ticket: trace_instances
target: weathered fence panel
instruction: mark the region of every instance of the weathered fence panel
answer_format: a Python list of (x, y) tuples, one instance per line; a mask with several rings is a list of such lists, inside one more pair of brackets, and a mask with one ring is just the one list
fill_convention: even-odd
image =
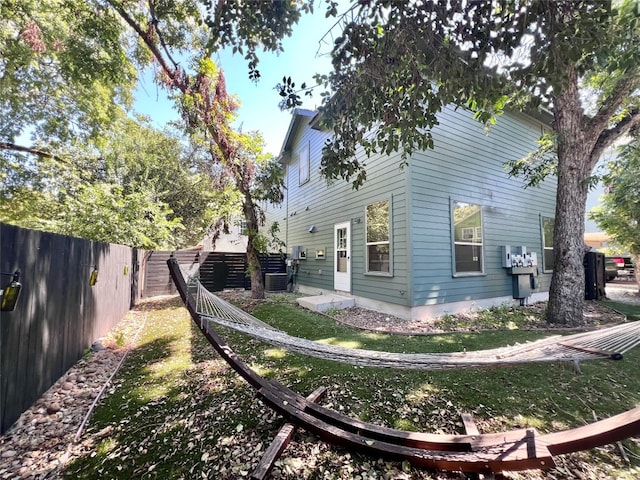
[(151, 297), (161, 295), (177, 294), (177, 291), (170, 277), (167, 262), (167, 261), (173, 253), (181, 265), (189, 265), (195, 262), (199, 262), (199, 256), (198, 251), (187, 250), (173, 252), (169, 251), (146, 251), (143, 263), (144, 275), (144, 284), (142, 292), (142, 297)]
[[(193, 250), (173, 251), (154, 251), (146, 253), (145, 264), (143, 297), (149, 297), (160, 295), (175, 294), (176, 290), (170, 277), (166, 262), (173, 253), (181, 265), (200, 264), (200, 279), (205, 287), (212, 291), (220, 291), (224, 289), (247, 289), (251, 288), (250, 278), (247, 274), (247, 265), (246, 254), (242, 253), (210, 252)], [(277, 254), (261, 255), (261, 266), (264, 273), (282, 273), (286, 271), (285, 261), (281, 255)]]
[[(22, 289), (16, 308), (11, 312), (0, 312), (0, 431), (4, 432), (15, 420), (79, 359), (93, 342), (113, 328), (139, 297), (137, 274), (141, 271), (137, 251), (126, 246), (94, 242), (77, 238), (24, 229), (0, 223), (0, 272), (11, 273), (20, 269)], [(93, 287), (88, 284), (94, 266), (98, 269), (98, 281)], [(0, 288), (4, 287), (10, 278), (3, 275)]]

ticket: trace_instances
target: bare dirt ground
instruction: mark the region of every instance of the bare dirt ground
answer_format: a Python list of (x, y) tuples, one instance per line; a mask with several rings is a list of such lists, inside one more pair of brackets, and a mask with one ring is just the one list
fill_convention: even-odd
[[(484, 326), (474, 327), (474, 319), (480, 315), (476, 312), (454, 315), (454, 317), (465, 320), (463, 328), (443, 328), (430, 320), (407, 320), (381, 313), (357, 307), (352, 307), (336, 314), (335, 318), (340, 322), (361, 329), (412, 335), (419, 334), (434, 334), (452, 331), (480, 331)], [(596, 323), (600, 325), (607, 325), (624, 321), (626, 316), (594, 302), (587, 302), (584, 311), (584, 321), (581, 328), (592, 328)], [(550, 325), (540, 316), (527, 316), (527, 323), (523, 328), (530, 329), (555, 330), (564, 330), (565, 326), (557, 325)], [(526, 307), (530, 311), (534, 311), (542, 315), (547, 303), (539, 303)], [(446, 324), (451, 325), (455, 320)]]
[[(60, 478), (61, 469), (73, 455), (75, 445), (82, 432), (81, 428), (96, 397), (109, 385), (109, 380), (115, 372), (129, 349), (135, 346), (136, 333), (145, 325), (145, 313), (134, 310), (127, 315), (112, 332), (96, 344), (93, 352), (87, 355), (66, 372), (41, 398), (36, 401), (0, 439), (0, 479), (47, 479)], [(361, 308), (352, 308), (343, 312), (337, 317), (338, 321), (360, 328), (401, 333), (433, 333), (439, 330), (429, 321), (409, 321)], [(616, 323), (624, 320), (624, 316), (595, 302), (588, 302), (585, 311), (585, 324), (603, 324)], [(607, 293), (610, 298), (640, 304), (640, 298), (630, 285), (607, 284)], [(248, 311), (256, 304), (243, 293), (229, 292), (223, 296), (239, 300)], [(544, 303), (526, 307), (538, 311), (544, 308)], [(532, 322), (531, 328), (549, 328), (541, 323)], [(126, 344), (122, 344), (123, 338), (128, 340)]]

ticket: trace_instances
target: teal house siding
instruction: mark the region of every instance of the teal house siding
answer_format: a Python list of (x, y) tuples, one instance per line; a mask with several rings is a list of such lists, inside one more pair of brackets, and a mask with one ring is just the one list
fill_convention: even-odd
[[(440, 116), (440, 125), (433, 130), (435, 149), (413, 155), (410, 161), (410, 194), (412, 206), (410, 240), (413, 257), (412, 284), (412, 307), (445, 304), (451, 305), (459, 302), (478, 303), (486, 299), (510, 299), (512, 292), (511, 279), (502, 266), (502, 245), (523, 246), (537, 253), (540, 271), (542, 272), (542, 242), (540, 216), (554, 217), (555, 207), (555, 181), (547, 181), (538, 187), (525, 188), (521, 179), (509, 177), (504, 168), (505, 162), (521, 158), (533, 150), (544, 126), (538, 121), (521, 114), (504, 114), (488, 132), (465, 111), (446, 109)], [(482, 209), (483, 273), (456, 276), (453, 261), (452, 217), (452, 200), (479, 205)], [(540, 291), (548, 291), (550, 275), (540, 274)], [(430, 310), (439, 313), (449, 310), (445, 308)]]
[[(488, 132), (464, 110), (445, 109), (439, 117), (441, 124), (432, 130), (436, 149), (412, 154), (408, 166), (401, 168), (401, 154), (366, 156), (361, 150), (356, 154), (366, 166), (367, 180), (359, 190), (353, 190), (350, 183), (340, 180), (329, 184), (319, 175), (322, 147), (331, 134), (314, 127), (315, 112), (299, 110), (294, 114), (280, 157), (285, 173), (285, 204), (273, 212), (290, 255), (296, 246), (307, 255), (298, 261), (296, 283), (302, 293), (313, 294), (337, 291), (354, 297), (359, 304), (408, 318), (422, 318), (488, 304), (512, 301), (511, 279), (502, 265), (502, 249), (504, 245), (523, 246), (537, 254), (540, 273), (538, 294), (543, 296), (548, 289), (551, 275), (542, 273), (542, 245), (541, 216), (553, 217), (555, 209), (555, 181), (546, 181), (540, 186), (525, 189), (522, 180), (509, 177), (504, 168), (505, 162), (521, 158), (536, 148), (536, 141), (545, 127), (540, 121), (522, 114), (505, 113)], [(482, 229), (472, 231), (461, 223), (458, 229), (465, 227), (469, 238), (482, 239), (482, 272), (455, 274), (453, 210), (454, 201), (481, 206)], [(388, 201), (390, 211), (389, 272), (367, 272), (367, 238), (366, 231), (367, 205)], [(334, 272), (339, 264), (335, 241), (335, 224), (347, 224), (350, 230), (350, 272), (348, 290), (335, 287)]]
[[(365, 297), (377, 301), (409, 306), (407, 246), (407, 171), (399, 168), (400, 156), (371, 158), (368, 170), (368, 180), (360, 190), (354, 191), (349, 183), (340, 180), (329, 184), (320, 175), (321, 150), (329, 134), (313, 128), (309, 123), (314, 116), (302, 113), (293, 123), (281, 157), (285, 170), (285, 225), (280, 225), (281, 231), (285, 230), (285, 241), (290, 254), (296, 245), (306, 253), (306, 259), (300, 260), (297, 270), (297, 284), (308, 293), (334, 291), (334, 272), (336, 251), (334, 243), (334, 224), (350, 223), (350, 235), (351, 295)], [(391, 210), (391, 245), (393, 270), (390, 275), (366, 274), (365, 226), (366, 206), (382, 200), (389, 200)], [(306, 148), (309, 152), (309, 181), (300, 185), (300, 162), (304, 161)], [(324, 252), (324, 258), (316, 258), (318, 252)]]

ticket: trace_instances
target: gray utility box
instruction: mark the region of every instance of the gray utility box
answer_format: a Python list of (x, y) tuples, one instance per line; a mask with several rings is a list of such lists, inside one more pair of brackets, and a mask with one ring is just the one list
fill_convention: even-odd
[(512, 285), (513, 295), (512, 295), (514, 299), (522, 299), (526, 298), (530, 296), (534, 293), (534, 281), (533, 272), (530, 274), (526, 274), (522, 273), (518, 274), (512, 274)]
[(514, 299), (524, 299), (532, 295), (539, 286), (538, 275), (538, 269), (534, 265), (529, 267), (514, 267), (507, 269), (512, 279), (512, 295)]

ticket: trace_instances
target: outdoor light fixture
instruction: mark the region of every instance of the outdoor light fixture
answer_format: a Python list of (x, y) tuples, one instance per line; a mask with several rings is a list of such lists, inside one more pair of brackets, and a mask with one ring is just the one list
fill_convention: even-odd
[(7, 273), (2, 272), (3, 275), (12, 275), (13, 277), (10, 283), (5, 286), (0, 292), (1, 302), (1, 311), (12, 311), (14, 310), (18, 300), (22, 285), (19, 281), (20, 277), (20, 271), (16, 270), (13, 274)]
[(98, 274), (97, 265), (96, 265), (91, 273), (89, 281), (89, 285), (92, 286), (94, 286), (97, 282), (98, 278)]
[(316, 229), (315, 225), (311, 225), (308, 230), (309, 233), (313, 233), (317, 230)]
[(90, 275), (89, 280), (89, 284), (90, 286), (94, 286), (97, 282), (98, 278), (98, 267), (97, 265), (87, 264), (82, 264), (83, 267), (92, 267), (93, 269)]

